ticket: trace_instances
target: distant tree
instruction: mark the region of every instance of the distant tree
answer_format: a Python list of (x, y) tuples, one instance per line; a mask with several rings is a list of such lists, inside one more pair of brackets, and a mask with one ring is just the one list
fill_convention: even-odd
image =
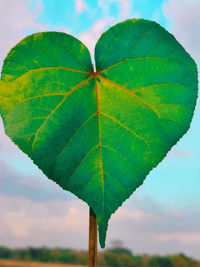
[(55, 248), (51, 250), (50, 254), (50, 258), (52, 262), (59, 262), (61, 260), (62, 254), (62, 250), (57, 248)]
[(30, 257), (28, 249), (17, 249), (13, 250), (13, 257), (11, 258), (18, 260), (16, 259), (21, 260), (30, 260)]
[(149, 257), (148, 265), (146, 266), (151, 267), (174, 267), (172, 263), (168, 257), (152, 256), (153, 257)]
[(188, 257), (183, 254), (180, 254), (176, 255), (172, 255), (169, 257), (174, 267), (199, 267), (198, 262)]
[(9, 259), (13, 257), (13, 251), (5, 247), (0, 247), (0, 258), (7, 259)]
[(104, 255), (105, 263), (107, 266), (120, 267), (138, 267), (138, 266), (142, 267), (141, 264), (141, 257), (139, 256), (134, 256), (132, 253), (132, 251), (126, 248), (122, 247), (113, 247), (115, 248), (108, 249), (103, 253)]
[(72, 252), (76, 259), (74, 262), (74, 263), (83, 265), (87, 265), (88, 261), (88, 253), (85, 251), (81, 251), (73, 250), (70, 252)]
[[(140, 255), (142, 256), (135, 255), (134, 256), (130, 249), (124, 248), (121, 244), (120, 247), (117, 245), (109, 249), (104, 250), (98, 254), (98, 266), (105, 267), (200, 267), (200, 262), (193, 259), (184, 255), (185, 254), (172, 255), (165, 257), (158, 256)], [(52, 262), (74, 264), (87, 265), (88, 256), (87, 251), (82, 251), (69, 249), (57, 248), (52, 249), (45, 247), (35, 248), (33, 247), (16, 249), (12, 249), (0, 246), (0, 259), (7, 259), (24, 260), (46, 262)]]
[(60, 249), (62, 248), (58, 249), (61, 251), (60, 257), (56, 260), (59, 262), (64, 263), (69, 263), (76, 264), (79, 260), (79, 258), (75, 255), (73, 251), (69, 249)]

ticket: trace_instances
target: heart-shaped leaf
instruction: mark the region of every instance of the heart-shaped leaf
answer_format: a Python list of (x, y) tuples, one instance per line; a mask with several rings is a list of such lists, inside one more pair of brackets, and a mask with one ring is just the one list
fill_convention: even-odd
[(34, 162), (48, 177), (86, 202), (96, 213), (99, 229), (99, 234), (101, 246), (105, 246), (105, 238), (108, 221), (111, 215), (143, 182), (146, 176), (165, 156), (169, 150), (189, 128), (194, 109), (197, 96), (197, 74), (196, 65), (189, 55), (171, 34), (154, 22), (132, 19), (116, 25), (103, 34), (97, 43), (95, 50), (96, 72), (93, 71), (89, 52), (83, 44), (72, 36), (63, 33), (49, 32), (34, 34), (24, 39), (10, 51), (4, 62), (0, 87), (0, 108), (7, 134)]

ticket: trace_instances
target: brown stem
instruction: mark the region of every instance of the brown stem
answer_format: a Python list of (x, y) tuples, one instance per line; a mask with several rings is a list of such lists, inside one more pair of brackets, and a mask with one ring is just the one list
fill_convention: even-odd
[(97, 265), (97, 221), (96, 216), (93, 210), (90, 207), (89, 222), (89, 248), (88, 263), (88, 267), (96, 267)]

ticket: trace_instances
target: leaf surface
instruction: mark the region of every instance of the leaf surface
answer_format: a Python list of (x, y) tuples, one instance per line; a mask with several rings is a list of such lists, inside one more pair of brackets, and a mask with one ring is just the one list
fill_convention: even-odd
[(165, 156), (170, 149), (181, 137), (188, 130), (194, 110), (197, 96), (197, 75), (196, 64), (174, 37), (156, 23), (149, 21), (132, 19), (116, 25), (102, 35), (96, 45), (95, 52), (96, 72), (93, 71), (90, 55), (87, 49), (80, 41), (69, 35), (62, 33), (50, 32), (34, 34), (24, 39), (11, 50), (4, 62), (0, 86), (0, 109), (4, 122), (6, 133), (34, 162), (48, 177), (58, 183), (62, 188), (71, 192), (86, 202), (95, 212), (98, 223), (100, 244), (104, 248), (107, 227), (110, 216), (143, 182), (146, 176)]

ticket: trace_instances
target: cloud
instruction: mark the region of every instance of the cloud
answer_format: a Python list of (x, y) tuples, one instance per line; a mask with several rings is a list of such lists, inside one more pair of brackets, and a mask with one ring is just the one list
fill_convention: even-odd
[[(79, 39), (88, 47), (90, 51), (92, 56), (92, 60), (93, 60), (94, 50), (96, 43), (98, 40), (101, 34), (110, 26), (115, 24), (124, 19), (128, 19), (130, 16), (133, 17), (138, 17), (139, 13), (137, 12), (133, 13), (131, 12), (132, 8), (132, 2), (129, 0), (98, 0), (98, 5), (100, 9), (101, 7), (102, 13), (102, 18), (95, 21), (93, 25), (90, 28), (90, 29), (78, 35), (78, 39)], [(119, 11), (117, 15), (113, 14), (112, 13), (112, 4), (114, 4), (119, 7)]]
[(0, 235), (1, 245), (5, 245), (13, 247), (32, 246), (38, 246), (47, 245), (51, 247), (69, 247), (84, 248), (87, 246), (88, 208), (83, 202), (79, 200), (59, 201), (35, 202), (23, 197), (9, 197), (5, 195), (0, 195), (0, 202), (6, 204), (0, 206), (0, 224), (1, 230)]
[(177, 39), (185, 48), (191, 55), (195, 59), (198, 64), (200, 63), (200, 59), (199, 55), (200, 51), (200, 23), (199, 17), (200, 5), (200, 1), (196, 0), (182, 0), (180, 5), (180, 0), (168, 0), (168, 2), (164, 3), (163, 8), (164, 13), (166, 17), (170, 19), (172, 24), (170, 29)]
[(0, 178), (0, 193), (5, 193), (11, 196), (24, 196), (32, 200), (39, 201), (62, 199), (68, 199), (73, 198), (73, 195), (65, 191), (59, 186), (54, 182), (49, 179), (41, 173), (40, 175), (26, 174), (21, 172), (17, 170), (9, 164), (1, 160), (0, 161), (0, 171), (1, 169)]
[(72, 34), (70, 29), (62, 26), (55, 26), (57, 27), (53, 27), (51, 30), (59, 32), (63, 32), (71, 35)]
[(12, 4), (9, 4), (7, 0), (0, 0), (0, 34), (1, 38), (0, 47), (0, 70), (4, 58), (11, 48), (19, 41), (26, 36), (26, 31), (30, 31), (34, 32), (39, 31), (43, 31), (47, 28), (40, 23), (37, 22), (37, 17), (42, 9), (41, 1), (37, 1), (37, 4), (31, 12), (29, 8), (30, 1), (16, 0), (12, 0)]
[[(149, 197), (139, 199), (136, 197), (133, 199), (128, 201), (112, 216), (109, 227), (108, 236), (108, 245), (111, 239), (121, 239), (125, 245), (130, 248), (136, 253), (142, 254), (142, 253), (166, 255), (166, 254), (185, 253), (185, 254), (199, 259), (199, 251), (200, 241), (199, 237), (200, 229), (199, 221), (200, 217), (199, 209), (187, 210), (177, 210), (174, 208), (168, 209), (160, 205)], [(155, 207), (160, 207), (155, 209), (149, 208), (150, 206)]]
[[(6, 0), (0, 0), (0, 34), (1, 38), (0, 43), (0, 71), (3, 64), (3, 61), (10, 49), (23, 38), (27, 35), (27, 32), (33, 32), (42, 31), (46, 30), (46, 26), (42, 24), (37, 22), (37, 18), (42, 10), (42, 4), (41, 0), (37, 0), (35, 6), (31, 11), (29, 8), (31, 1), (16, 0), (12, 0), (12, 5)], [(9, 160), (15, 158), (21, 158), (26, 165), (26, 157), (11, 141), (5, 134), (3, 128), (2, 121), (0, 121), (0, 157)]]
[(168, 152), (167, 157), (182, 158), (187, 158), (192, 156), (193, 152), (194, 151), (187, 151), (179, 150), (175, 148), (173, 148)]
[(107, 18), (98, 20), (93, 24), (89, 30), (84, 32), (79, 35), (78, 34), (78, 39), (79, 39), (87, 46), (91, 53), (91, 54), (93, 58), (94, 53), (94, 49), (97, 41), (100, 36), (104, 31), (106, 27), (108, 27), (113, 20), (111, 17), (107, 17)]
[[(89, 208), (84, 202), (76, 198), (69, 200), (62, 199), (43, 201), (34, 201), (23, 196), (9, 196), (1, 193), (0, 198), (0, 202), (5, 204), (0, 206), (0, 226), (1, 230), (0, 235), (1, 245), (5, 245), (13, 247), (32, 246), (38, 246), (47, 245), (51, 247), (69, 247), (74, 248), (87, 249), (88, 237), (88, 216)], [(199, 239), (200, 227), (199, 222), (200, 216), (199, 209), (187, 210), (183, 210), (167, 209), (148, 197), (139, 198), (135, 197), (125, 202), (111, 218), (108, 229), (106, 247), (115, 239), (120, 239), (125, 246), (131, 249), (136, 253), (140, 253), (159, 254), (164, 255), (168, 253), (184, 253), (199, 259), (199, 255), (200, 237)]]
[(75, 11), (79, 14), (87, 10), (88, 8), (87, 4), (83, 1), (85, 0), (75, 0)]
[(8, 157), (9, 157), (13, 155), (18, 153), (18, 148), (15, 146), (14, 146), (12, 142), (5, 133), (2, 121), (2, 119), (0, 119), (0, 152), (1, 152), (0, 156), (5, 157), (3, 158)]
[(169, 243), (167, 242), (178, 242), (183, 243), (187, 245), (187, 244), (200, 245), (200, 233), (198, 232), (184, 233), (186, 232), (177, 232), (175, 233), (155, 233), (153, 237), (154, 237), (156, 241), (164, 243), (163, 242)]
[(123, 19), (127, 19), (130, 15), (132, 7), (132, 4), (130, 0), (118, 0), (118, 1), (120, 5), (120, 12), (119, 17)]

